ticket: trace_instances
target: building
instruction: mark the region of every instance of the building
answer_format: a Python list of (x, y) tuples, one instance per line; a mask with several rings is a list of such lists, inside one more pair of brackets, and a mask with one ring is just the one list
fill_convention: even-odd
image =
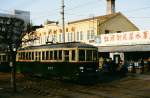
[(123, 60), (126, 64), (130, 65), (131, 63), (138, 67), (138, 66), (142, 66), (141, 65), (142, 60), (144, 64), (143, 66), (150, 66), (150, 31), (128, 31), (130, 32), (125, 32), (109, 34), (103, 34), (100, 36), (98, 37), (102, 40), (97, 43), (96, 44), (99, 50), (99, 52), (104, 54), (109, 53), (109, 57), (110, 57), (117, 63), (119, 63), (120, 60)]
[[(110, 14), (106, 15), (93, 17), (85, 19), (69, 22), (65, 27), (65, 42), (79, 41), (91, 44), (94, 43), (95, 43), (95, 39), (100, 35), (102, 34), (106, 34), (118, 32), (118, 33), (120, 32), (135, 31), (139, 30), (133, 23), (126, 18), (123, 14), (119, 12), (119, 13)], [(44, 27), (36, 30), (37, 34), (38, 36), (39, 34), (39, 41), (34, 42), (33, 45), (39, 45), (44, 44), (49, 41), (57, 42), (59, 43), (63, 42), (63, 35), (62, 31), (61, 26), (55, 23), (52, 23), (44, 25)]]

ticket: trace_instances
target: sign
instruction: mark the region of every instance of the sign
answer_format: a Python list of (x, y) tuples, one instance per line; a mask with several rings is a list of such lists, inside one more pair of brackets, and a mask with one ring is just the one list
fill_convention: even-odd
[(132, 31), (130, 32), (117, 33), (107, 34), (103, 34), (100, 36), (101, 42), (101, 43), (97, 45), (99, 46), (106, 46), (121, 45), (129, 45), (144, 44), (150, 44), (150, 31)]

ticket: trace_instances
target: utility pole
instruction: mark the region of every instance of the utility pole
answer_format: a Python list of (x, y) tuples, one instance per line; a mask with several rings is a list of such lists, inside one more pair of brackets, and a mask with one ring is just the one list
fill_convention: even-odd
[(64, 0), (62, 0), (62, 4), (61, 8), (62, 12), (61, 10), (62, 20), (62, 27), (63, 37), (63, 41), (65, 44), (65, 22), (64, 13), (64, 9), (65, 5), (64, 4)]

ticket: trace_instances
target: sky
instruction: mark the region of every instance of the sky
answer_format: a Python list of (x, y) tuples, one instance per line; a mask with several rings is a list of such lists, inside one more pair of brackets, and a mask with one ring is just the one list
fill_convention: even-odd
[[(15, 9), (19, 10), (30, 11), (31, 17), (31, 21), (34, 25), (38, 25), (43, 24), (46, 20), (50, 20), (59, 21), (61, 20), (60, 10), (61, 12), (61, 0), (0, 0), (0, 13), (10, 13)], [(150, 30), (150, 0), (116, 0), (116, 12), (120, 12), (123, 14), (133, 23), (141, 30)], [(66, 23), (71, 21), (88, 18), (90, 17), (97, 16), (105, 15), (106, 13), (106, 0), (64, 0), (65, 2), (65, 21)]]

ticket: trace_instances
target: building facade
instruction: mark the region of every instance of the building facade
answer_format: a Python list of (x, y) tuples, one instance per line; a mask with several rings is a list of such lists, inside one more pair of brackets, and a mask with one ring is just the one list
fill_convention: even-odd
[[(69, 22), (69, 23), (65, 25), (65, 42), (71, 42), (78, 41), (88, 43), (90, 44), (95, 43), (96, 38), (100, 35), (103, 34), (108, 34), (118, 32), (118, 33), (120, 32), (135, 31), (139, 30), (133, 23), (126, 18), (123, 14), (119, 13), (114, 13), (116, 14), (111, 14), (107, 15), (94, 17), (80, 20)], [(37, 29), (34, 34), (38, 36), (40, 38), (32, 43), (32, 45), (39, 45), (46, 44), (46, 42), (62, 43), (63, 41), (63, 35), (61, 26), (55, 23), (50, 23), (52, 24), (47, 24), (42, 28)], [(24, 43), (25, 46), (31, 45), (31, 43), (27, 42), (29, 43)]]

